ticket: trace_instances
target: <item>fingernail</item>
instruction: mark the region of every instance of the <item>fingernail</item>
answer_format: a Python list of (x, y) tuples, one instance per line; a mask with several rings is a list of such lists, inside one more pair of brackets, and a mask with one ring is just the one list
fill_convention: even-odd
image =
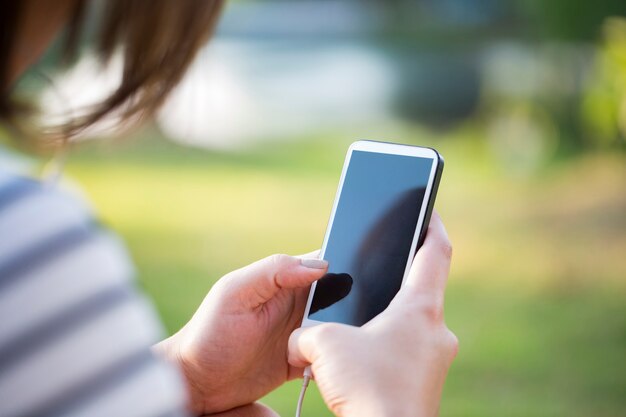
[(324, 260), (320, 259), (308, 258), (302, 258), (301, 261), (301, 265), (308, 268), (319, 269), (326, 269), (328, 266), (328, 262)]

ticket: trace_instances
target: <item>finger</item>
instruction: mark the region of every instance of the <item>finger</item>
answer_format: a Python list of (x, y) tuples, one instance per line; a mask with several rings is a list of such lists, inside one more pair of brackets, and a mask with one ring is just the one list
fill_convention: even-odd
[(328, 266), (327, 261), (309, 258), (299, 258), (286, 255), (273, 255), (231, 273), (228, 277), (228, 289), (238, 294), (249, 306), (254, 307), (265, 303), (271, 299), (282, 289), (290, 289), (305, 288), (325, 274)]
[(438, 214), (434, 212), (431, 219), (423, 246), (419, 249), (415, 257), (407, 279), (405, 289), (411, 290), (439, 297), (443, 297), (449, 271), (452, 253), (452, 248), (445, 228)]
[(345, 349), (349, 347), (347, 343), (354, 342), (358, 342), (355, 332), (361, 329), (352, 326), (336, 323), (325, 323), (310, 327), (302, 327), (294, 330), (290, 336), (288, 343), (288, 361), (290, 365), (299, 368), (304, 368), (312, 364), (315, 371), (315, 363), (319, 361), (320, 357), (326, 351), (335, 351), (335, 346), (341, 346)]
[(299, 368), (304, 368), (313, 363), (316, 357), (316, 352), (315, 333), (318, 329), (319, 325), (314, 327), (306, 328), (298, 328), (291, 334), (288, 343), (288, 361), (290, 365)]

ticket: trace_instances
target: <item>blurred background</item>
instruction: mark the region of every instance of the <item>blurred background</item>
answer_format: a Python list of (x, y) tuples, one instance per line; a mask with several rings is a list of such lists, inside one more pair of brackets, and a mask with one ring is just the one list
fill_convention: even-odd
[[(404, 0), (230, 1), (215, 39), (203, 50), (189, 74), (153, 124), (114, 141), (89, 140), (71, 154), (66, 173), (83, 188), (103, 219), (125, 239), (136, 261), (142, 286), (155, 301), (169, 333), (175, 331), (189, 318), (213, 283), (227, 272), (275, 252), (298, 254), (320, 247), (345, 153), (350, 142), (364, 138), (436, 147), (445, 158), (446, 165), (436, 206), (445, 222), (455, 250), (446, 303), (446, 321), (460, 338), (460, 353), (451, 370), (442, 400), (441, 416), (625, 416), (626, 407), (626, 3), (622, 0), (569, 1), (565, 0)], [(119, 77), (119, 62), (100, 72), (86, 47), (83, 58), (70, 72), (53, 73), (54, 89), (35, 76), (25, 80), (25, 90), (45, 90), (40, 99), (45, 110), (83, 104), (103, 96)], [(285, 417), (293, 414), (300, 382), (289, 383), (263, 400)], [(305, 401), (305, 416), (331, 416), (314, 388)], [(41, 65), (53, 68), (54, 52)], [(92, 136), (106, 136), (107, 125)]]

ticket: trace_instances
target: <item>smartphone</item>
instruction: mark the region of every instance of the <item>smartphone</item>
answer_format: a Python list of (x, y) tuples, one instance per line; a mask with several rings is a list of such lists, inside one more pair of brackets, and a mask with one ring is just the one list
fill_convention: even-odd
[(405, 280), (416, 252), (425, 238), (444, 164), (443, 159), (435, 149), (398, 144), (370, 141), (357, 141), (351, 145), (347, 153), (331, 215), (319, 257), (329, 262), (328, 273), (312, 285), (305, 310), (302, 326), (310, 326), (325, 322), (335, 322), (358, 326), (363, 325), (382, 312), (390, 303)]

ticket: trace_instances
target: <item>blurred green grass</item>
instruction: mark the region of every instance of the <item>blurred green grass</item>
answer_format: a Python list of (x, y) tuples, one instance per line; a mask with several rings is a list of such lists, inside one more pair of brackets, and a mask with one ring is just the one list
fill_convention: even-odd
[[(412, 143), (438, 147), (447, 160), (437, 205), (449, 232), (455, 251), (446, 304), (447, 323), (460, 337), (461, 349), (449, 375), (442, 402), (441, 416), (626, 416), (626, 192), (626, 157), (622, 154), (599, 153), (559, 162), (526, 177), (511, 173), (494, 158), (482, 142), (453, 137), (439, 143), (425, 137)], [(185, 148), (153, 138), (154, 132), (147, 132), (144, 139), (110, 148), (87, 145), (72, 158), (67, 172), (82, 185), (104, 220), (125, 239), (136, 262), (142, 286), (154, 299), (168, 331), (176, 331), (190, 316), (213, 283), (224, 273), (275, 252), (303, 253), (320, 247), (348, 141), (335, 137), (254, 146), (243, 152), (213, 152)], [(299, 383), (292, 381), (263, 400), (285, 417), (293, 414)], [(305, 402), (305, 416), (331, 416), (313, 387)]]

